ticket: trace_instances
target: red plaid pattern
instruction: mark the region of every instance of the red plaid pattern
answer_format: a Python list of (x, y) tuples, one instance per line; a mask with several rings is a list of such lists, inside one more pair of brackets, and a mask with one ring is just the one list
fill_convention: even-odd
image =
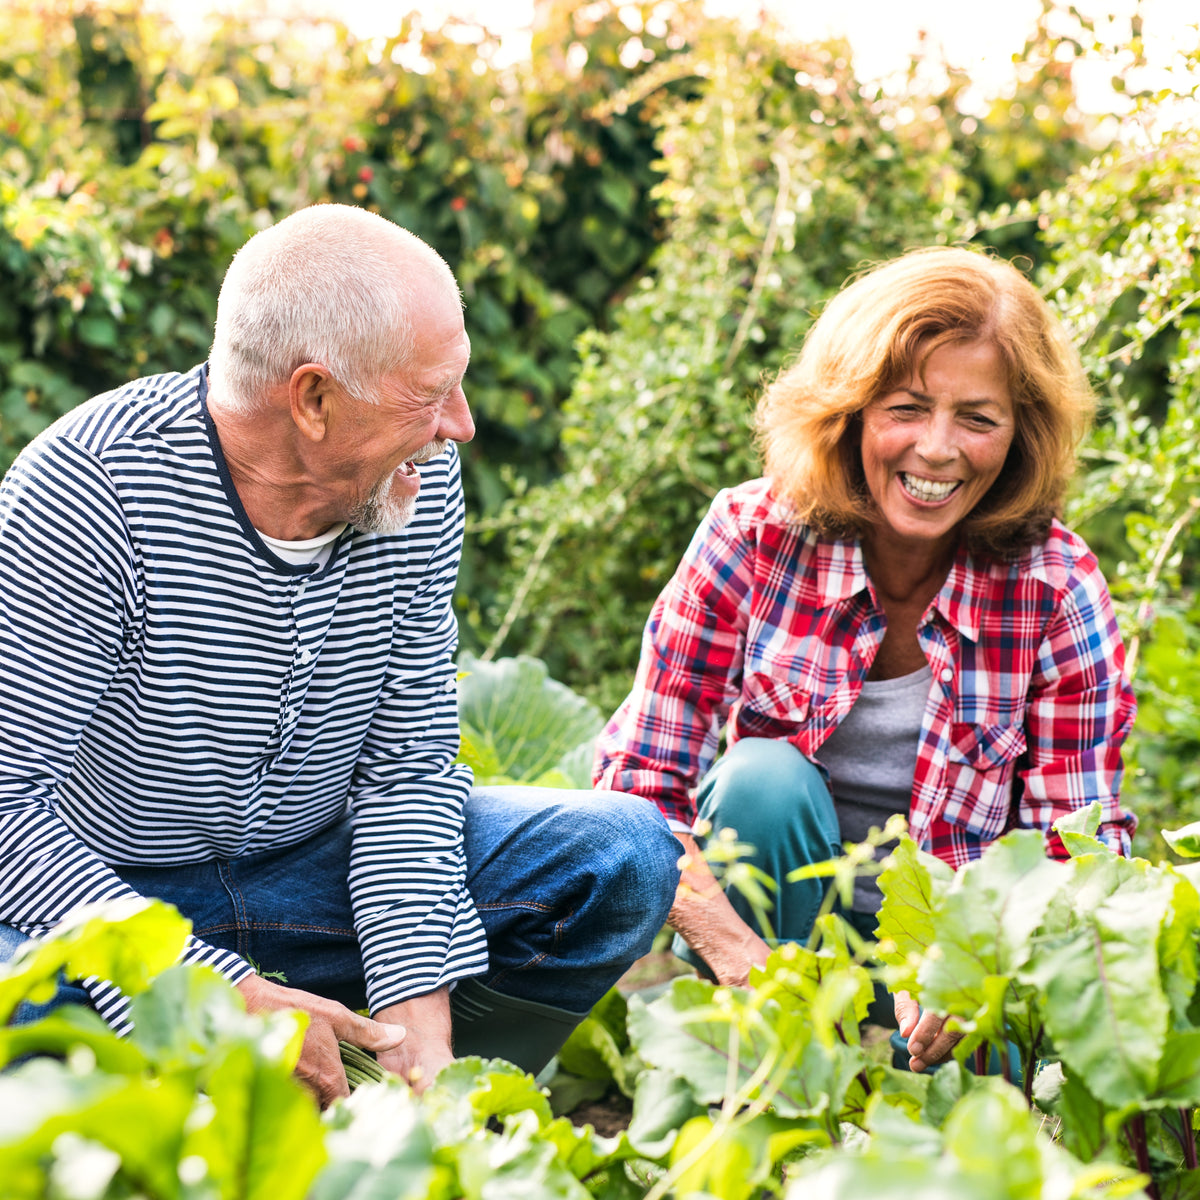
[[(1082, 540), (1056, 522), (1045, 542), (1011, 563), (975, 558), (962, 550), (917, 629), (933, 678), (920, 736), (909, 818), (911, 835), (923, 847), (957, 868), (1012, 827), (1046, 830), (1049, 853), (1066, 854), (1050, 827), (1057, 818), (1094, 800), (1102, 802), (1101, 838), (1128, 855), (1136, 818), (1120, 809), (1121, 746), (1132, 724), (1136, 703), (1124, 672), (1124, 651), (1107, 588), (1095, 558)], [(634, 689), (600, 736), (594, 784), (647, 797), (669, 818), (691, 823), (695, 818), (694, 788), (714, 760), (725, 724), (730, 744), (743, 737), (786, 738), (810, 759), (855, 703), (887, 625), (856, 542), (829, 540), (794, 522), (760, 479), (720, 493), (650, 615)]]

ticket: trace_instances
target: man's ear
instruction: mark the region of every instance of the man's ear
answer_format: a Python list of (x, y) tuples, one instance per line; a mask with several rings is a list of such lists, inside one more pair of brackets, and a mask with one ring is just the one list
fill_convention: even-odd
[(290, 408), (293, 421), (304, 436), (315, 442), (323, 440), (327, 432), (332, 386), (332, 378), (328, 369), (321, 364), (305, 363), (294, 370), (289, 381), (289, 394)]

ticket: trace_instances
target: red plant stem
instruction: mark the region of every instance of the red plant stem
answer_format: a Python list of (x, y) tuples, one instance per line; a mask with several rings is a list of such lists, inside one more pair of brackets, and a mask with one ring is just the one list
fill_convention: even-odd
[(1197, 1154), (1197, 1148), (1190, 1110), (1186, 1108), (1179, 1108), (1182, 1125), (1182, 1142), (1185, 1164), (1190, 1171), (1200, 1168), (1200, 1161)]
[(1126, 1133), (1135, 1155), (1139, 1171), (1146, 1175), (1150, 1180), (1145, 1189), (1150, 1200), (1160, 1200), (1159, 1192), (1151, 1176), (1151, 1168), (1146, 1133), (1145, 1116), (1141, 1112), (1131, 1117), (1126, 1127)]
[(980, 1077), (984, 1076), (987, 1073), (989, 1045), (985, 1043), (975, 1048), (974, 1055), (975, 1074)]

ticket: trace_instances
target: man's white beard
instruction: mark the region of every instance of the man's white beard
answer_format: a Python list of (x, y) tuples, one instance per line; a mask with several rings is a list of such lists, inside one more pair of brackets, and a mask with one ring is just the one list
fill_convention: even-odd
[(360, 531), (383, 534), (398, 534), (410, 521), (415, 513), (418, 496), (407, 494), (393, 495), (393, 480), (390, 476), (375, 486), (363, 501), (356, 505), (350, 515), (350, 524)]
[[(400, 494), (393, 495), (394, 475), (390, 475), (378, 483), (352, 511), (349, 523), (360, 531), (384, 534), (394, 534), (400, 532), (411, 520), (415, 513), (419, 495)], [(448, 443), (442, 439), (435, 439), (416, 452), (410, 461), (419, 465), (444, 452)]]

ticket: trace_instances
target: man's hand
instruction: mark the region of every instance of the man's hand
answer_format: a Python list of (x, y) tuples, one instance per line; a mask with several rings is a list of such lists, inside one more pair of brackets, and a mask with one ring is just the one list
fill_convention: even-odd
[(946, 1059), (963, 1034), (958, 1031), (946, 1028), (948, 1019), (929, 1012), (922, 1013), (919, 1005), (908, 992), (898, 991), (894, 998), (894, 1008), (900, 1035), (907, 1038), (910, 1055), (909, 1070), (919, 1072)]
[(417, 1092), (425, 1091), (439, 1070), (453, 1059), (451, 1044), (451, 1020), (448, 988), (441, 988), (434, 992), (394, 1004), (378, 1011), (375, 1017), (381, 1022), (401, 1024), (409, 1031), (403, 1043), (378, 1055), (380, 1064), (406, 1081)]
[(350, 1095), (337, 1041), (342, 1040), (381, 1054), (392, 1051), (405, 1040), (406, 1032), (402, 1026), (381, 1022), (362, 1016), (334, 1001), (299, 990), (275, 984), (257, 975), (250, 975), (236, 985), (244, 997), (249, 1013), (295, 1008), (309, 1015), (309, 1024), (295, 1073), (316, 1095), (323, 1109), (335, 1099)]
[(675, 899), (668, 920), (695, 952), (700, 955), (722, 985), (746, 986), (751, 967), (764, 965), (771, 949), (737, 914), (709, 868), (691, 835), (677, 834), (686, 857)]

